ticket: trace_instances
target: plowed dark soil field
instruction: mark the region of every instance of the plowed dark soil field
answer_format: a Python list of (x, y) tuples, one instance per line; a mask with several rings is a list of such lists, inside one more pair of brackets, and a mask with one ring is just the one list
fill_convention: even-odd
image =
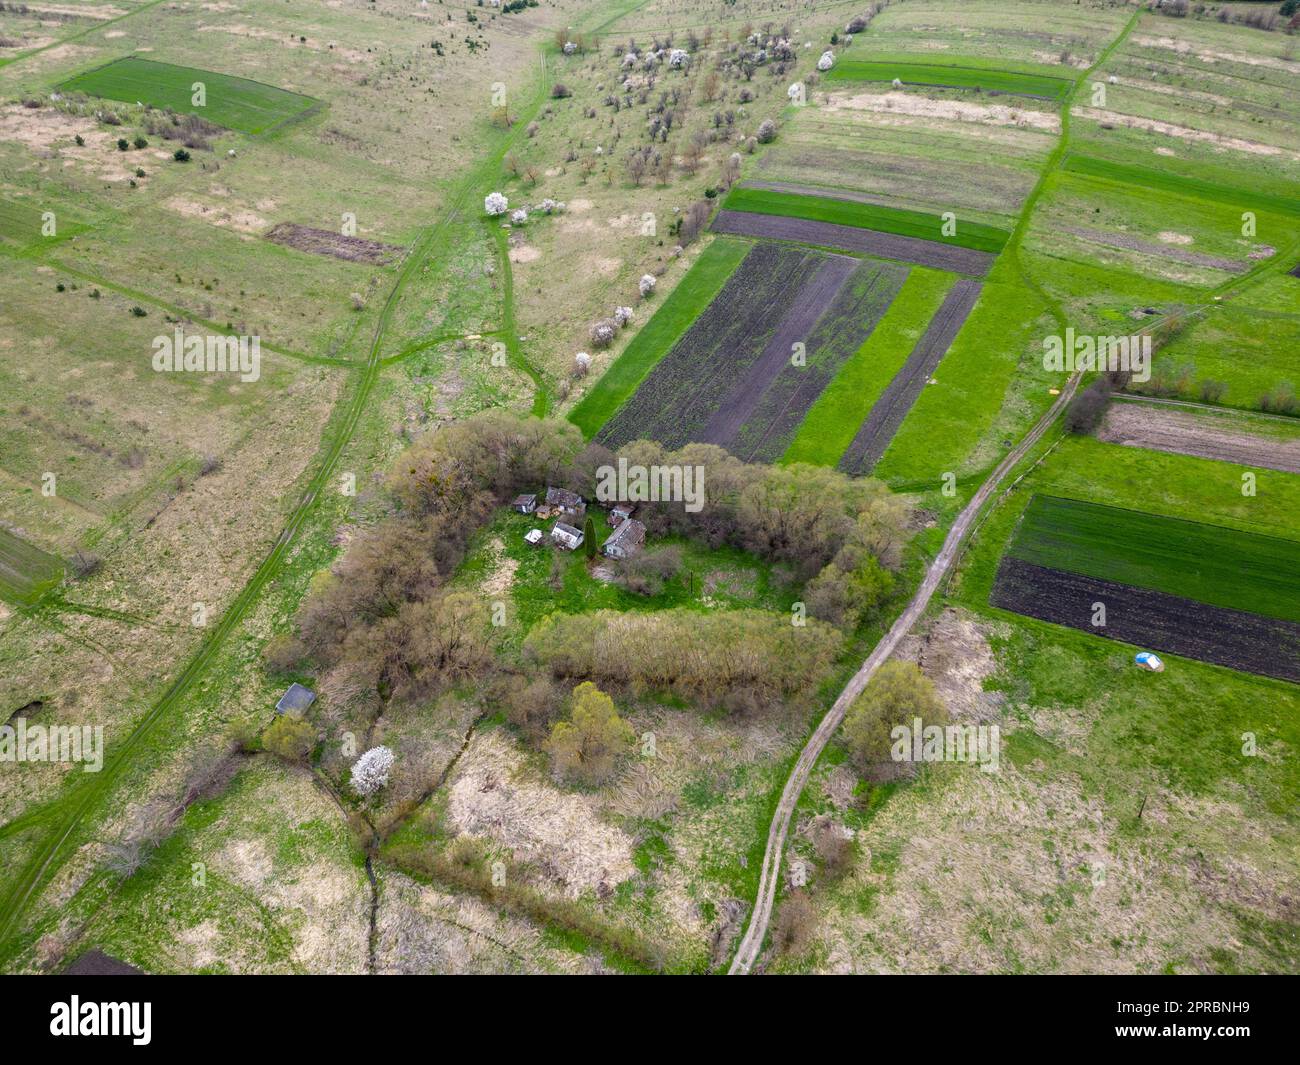
[[(1300, 683), (1300, 624), (1222, 607), (1216, 607), (1168, 594), (1042, 567), (1009, 557), (1003, 557), (990, 600), (991, 606), (1142, 647), (1280, 679)], [(1093, 627), (1094, 603), (1105, 604), (1105, 627)]]
[(991, 266), (994, 256), (986, 252), (851, 226), (782, 216), (724, 210), (719, 211), (712, 225), (713, 232), (810, 244), (910, 263), (967, 275), (983, 276)]

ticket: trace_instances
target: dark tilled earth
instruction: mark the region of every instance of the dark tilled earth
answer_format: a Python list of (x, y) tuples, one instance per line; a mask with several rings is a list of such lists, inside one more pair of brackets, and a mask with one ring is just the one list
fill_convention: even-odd
[[(1300, 683), (1300, 624), (1227, 608), (1211, 606), (1181, 597), (1043, 567), (1004, 556), (989, 602), (995, 607), (1139, 646), (1248, 672)], [(1093, 627), (1093, 603), (1105, 603), (1106, 627)]]

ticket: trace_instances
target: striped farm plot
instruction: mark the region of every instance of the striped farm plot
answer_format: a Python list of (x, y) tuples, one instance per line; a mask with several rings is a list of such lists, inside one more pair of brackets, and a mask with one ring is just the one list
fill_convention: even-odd
[(1024, 511), (999, 568), (990, 601), (993, 606), (1133, 644), (1264, 675), (1300, 682), (1300, 542), (1231, 528), (1053, 496), (1035, 495)]
[[(131, 56), (127, 56), (70, 78), (58, 87), (65, 93), (77, 92), (130, 104), (138, 103), (183, 114), (195, 114), (221, 127), (252, 135), (264, 133), (317, 107), (319, 102), (313, 98), (245, 78)], [(205, 101), (200, 107), (194, 104), (196, 84), (202, 84)]]
[[(812, 249), (763, 242), (755, 245), (723, 288), (598, 435), (598, 441), (613, 448), (639, 438), (649, 438), (674, 448), (695, 440), (741, 449), (747, 457), (778, 458), (819, 392), (870, 333), (903, 282), (906, 270), (892, 263), (865, 262)], [(802, 366), (792, 361), (798, 351)]]

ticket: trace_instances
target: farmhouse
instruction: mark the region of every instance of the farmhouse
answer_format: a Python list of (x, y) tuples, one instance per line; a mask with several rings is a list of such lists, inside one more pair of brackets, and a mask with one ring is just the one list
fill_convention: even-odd
[(619, 524), (602, 545), (602, 553), (610, 558), (623, 559), (631, 557), (644, 545), (646, 529), (643, 523), (629, 518)]
[(584, 534), (582, 530), (563, 521), (557, 521), (551, 532), (551, 538), (554, 543), (567, 550), (575, 550), (582, 546), (584, 539)]
[(295, 682), (286, 691), (277, 703), (275, 708), (277, 712), (282, 714), (286, 712), (300, 714), (306, 711), (316, 699), (315, 693), (304, 686)]
[(530, 494), (521, 494), (515, 497), (511, 505), (513, 510), (522, 514), (532, 514), (537, 508), (537, 496), (534, 492)]
[(586, 516), (586, 501), (576, 493), (565, 489), (548, 487), (545, 499), (547, 507), (551, 509), (553, 515), (573, 524), (580, 524)]

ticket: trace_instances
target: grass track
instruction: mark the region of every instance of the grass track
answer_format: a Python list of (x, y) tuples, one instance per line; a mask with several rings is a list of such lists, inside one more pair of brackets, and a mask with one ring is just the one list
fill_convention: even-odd
[(724, 209), (813, 220), (878, 231), (954, 245), (996, 254), (1005, 244), (1009, 236), (1008, 232), (986, 224), (968, 221), (959, 221), (955, 235), (943, 236), (943, 220), (940, 215), (889, 207), (829, 196), (806, 195), (775, 190), (738, 186), (725, 198)]
[(0, 527), (0, 598), (18, 606), (31, 605), (47, 590), (57, 584), (63, 575), (63, 565), (59, 559)]
[(587, 395), (570, 411), (568, 418), (590, 439), (614, 415), (720, 291), (750, 250), (749, 242), (716, 236), (670, 294)]
[[(194, 114), (225, 128), (248, 134), (261, 134), (284, 122), (302, 115), (319, 104), (314, 98), (248, 79), (205, 70), (127, 56), (70, 78), (58, 87), (64, 92), (76, 92), (131, 104), (139, 102), (183, 114)], [(206, 89), (207, 104), (199, 108), (192, 105), (193, 85), (201, 81)]]
[(1041, 566), (1130, 585), (1210, 604), (1300, 622), (1300, 542), (1255, 534), (1226, 527), (1052, 496), (1036, 495), (1027, 507), (1008, 552), (1012, 557)]

